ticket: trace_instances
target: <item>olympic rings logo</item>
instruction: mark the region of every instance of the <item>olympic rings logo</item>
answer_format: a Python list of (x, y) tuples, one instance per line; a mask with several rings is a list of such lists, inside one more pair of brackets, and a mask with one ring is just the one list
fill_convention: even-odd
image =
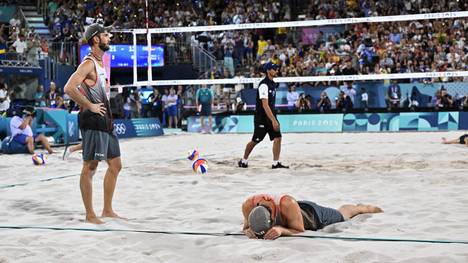
[(119, 135), (125, 134), (126, 130), (126, 127), (124, 123), (117, 123), (119, 124), (114, 124), (114, 128), (115, 132)]

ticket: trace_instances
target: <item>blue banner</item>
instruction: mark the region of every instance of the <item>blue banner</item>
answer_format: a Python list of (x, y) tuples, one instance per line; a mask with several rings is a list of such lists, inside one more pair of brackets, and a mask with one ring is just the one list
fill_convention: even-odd
[(36, 75), (38, 76), (42, 74), (44, 70), (38, 67), (37, 68), (19, 67), (12, 67), (2, 66), (4, 67), (0, 67), (0, 74), (4, 74), (5, 75), (9, 74), (14, 75)]
[[(249, 115), (233, 115), (229, 116), (213, 116), (212, 132), (219, 133), (248, 133), (253, 132), (253, 116)], [(188, 132), (201, 132), (201, 125), (199, 116), (192, 116), (187, 119), (188, 126), (187, 128)], [(205, 118), (205, 125), (208, 125), (208, 118)]]
[(349, 113), (351, 114), (344, 114), (343, 121), (343, 132), (351, 131), (352, 132), (357, 131), (361, 132), (370, 131), (399, 131), (399, 113), (365, 113), (355, 114)]
[[(343, 114), (328, 114), (314, 115), (298, 114), (296, 115), (278, 115), (278, 119), (281, 125), (281, 131), (286, 133), (291, 132), (342, 132), (342, 122)], [(214, 117), (212, 131), (216, 133), (253, 133), (254, 129), (254, 124), (253, 126), (254, 119), (252, 115), (232, 115), (230, 116), (218, 116)], [(200, 118), (197, 116), (188, 117), (188, 132), (200, 132), (201, 130)], [(206, 117), (205, 119), (206, 123), (208, 121)]]
[(139, 119), (128, 119), (130, 120), (122, 119), (118, 119), (114, 120), (114, 130), (119, 138), (145, 137), (152, 136), (158, 136), (163, 135), (163, 130), (160, 124), (159, 119), (155, 118), (143, 118)]
[(459, 112), (459, 123), (458, 129), (463, 130), (468, 130), (468, 112)]
[(461, 118), (466, 113), (452, 112), (409, 112), (405, 113), (378, 113), (356, 114), (345, 114), (343, 121), (343, 132), (352, 131), (367, 132), (374, 131), (378, 132), (383, 131), (442, 131), (462, 129), (463, 125), (459, 125), (459, 114)]
[(419, 112), (417, 113), (400, 113), (400, 131), (434, 131), (457, 130), (458, 128), (459, 112)]
[(298, 114), (296, 115), (278, 115), (278, 119), (280, 123), (281, 127), (281, 131), (286, 133), (291, 132), (342, 132), (343, 114)]
[[(333, 114), (304, 114), (278, 115), (278, 119), (281, 125), (281, 131), (284, 133), (307, 132), (371, 132), (402, 131), (437, 131), (460, 130), (468, 130), (468, 112), (408, 112), (404, 113), (365, 113)], [(220, 116), (214, 117), (214, 121), (212, 131), (216, 133), (252, 133), (254, 130), (252, 115), (232, 115), (230, 116)], [(198, 116), (193, 116), (188, 118), (188, 132), (201, 132), (200, 120)]]

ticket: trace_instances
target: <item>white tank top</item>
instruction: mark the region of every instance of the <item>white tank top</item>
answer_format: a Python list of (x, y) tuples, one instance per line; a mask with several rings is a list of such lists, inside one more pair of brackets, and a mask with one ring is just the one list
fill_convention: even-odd
[(97, 77), (94, 85), (90, 86), (84, 82), (82, 83), (85, 87), (89, 89), (91, 97), (90, 99), (88, 92), (82, 92), (87, 98), (89, 100), (94, 103), (104, 103), (109, 100), (110, 92), (109, 81), (107, 77), (105, 68), (100, 65), (94, 57), (88, 55), (82, 60), (90, 59), (94, 64)]

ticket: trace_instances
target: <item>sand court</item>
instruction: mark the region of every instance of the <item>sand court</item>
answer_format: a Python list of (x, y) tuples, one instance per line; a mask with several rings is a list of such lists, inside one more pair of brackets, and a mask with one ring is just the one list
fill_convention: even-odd
[[(244, 236), (212, 236), (127, 232), (90, 232), (77, 229), (106, 229), (203, 232), (212, 233), (239, 233), (242, 228), (241, 204), (249, 196), (256, 193), (287, 193), (299, 199), (307, 199), (322, 205), (336, 208), (345, 203), (368, 203), (377, 205), (384, 209), (385, 213), (359, 216), (349, 221), (330, 226), (320, 231), (303, 234), (331, 237), (364, 237), (444, 241), (449, 240), (468, 241), (468, 204), (467, 147), (460, 145), (441, 145), (440, 137), (456, 138), (461, 132), (441, 133), (396, 133), (284, 134), (281, 161), (292, 167), (288, 170), (271, 170), (271, 144), (265, 140), (255, 148), (250, 158), (248, 169), (239, 169), (236, 164), (243, 152), (243, 148), (252, 135), (205, 135), (184, 133), (152, 138), (121, 140), (123, 169), (119, 177), (114, 198), (114, 210), (129, 220), (103, 218), (106, 224), (99, 226), (84, 223), (84, 210), (79, 189), (80, 155), (75, 153), (66, 161), (61, 161), (61, 154), (51, 155), (46, 166), (33, 166), (29, 155), (0, 155), (0, 226), (28, 226), (76, 229), (70, 230), (32, 229), (0, 229), (0, 262), (66, 262), (111, 261), (160, 262), (468, 262), (468, 244), (450, 244), (407, 242), (353, 241), (296, 237), (280, 238), (274, 241), (249, 240)], [(187, 151), (197, 148), (208, 161), (209, 169), (206, 175), (194, 174), (191, 169), (191, 161), (185, 159)], [(101, 163), (94, 179), (94, 206), (99, 215), (103, 206), (102, 183), (106, 164)]]

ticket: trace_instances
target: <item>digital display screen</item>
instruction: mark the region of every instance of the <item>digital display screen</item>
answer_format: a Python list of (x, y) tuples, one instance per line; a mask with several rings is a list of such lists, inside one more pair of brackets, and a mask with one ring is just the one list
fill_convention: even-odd
[[(133, 68), (134, 52), (134, 46), (127, 44), (114, 44), (116, 45), (111, 45), (109, 51), (106, 51), (110, 54), (111, 60), (111, 67), (116, 68)], [(153, 45), (151, 52), (151, 61), (152, 67), (160, 67), (164, 66), (164, 49), (163, 45)], [(137, 45), (137, 50), (136, 54), (137, 58), (137, 67), (147, 67), (148, 63), (148, 49), (146, 45)], [(80, 48), (80, 62), (91, 50), (90, 45), (81, 45)]]

